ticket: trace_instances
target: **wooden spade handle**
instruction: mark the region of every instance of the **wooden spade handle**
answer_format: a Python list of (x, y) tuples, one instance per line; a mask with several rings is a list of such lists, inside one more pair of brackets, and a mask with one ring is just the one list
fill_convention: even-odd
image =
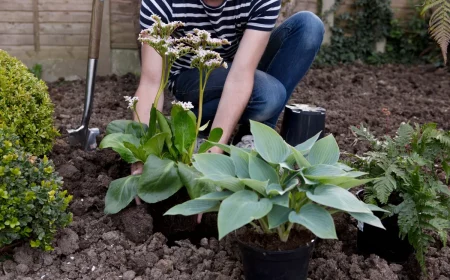
[(91, 20), (90, 34), (89, 47), (89, 59), (98, 59), (99, 57), (100, 42), (101, 36), (102, 20), (103, 12), (104, 0), (93, 0), (93, 4)]

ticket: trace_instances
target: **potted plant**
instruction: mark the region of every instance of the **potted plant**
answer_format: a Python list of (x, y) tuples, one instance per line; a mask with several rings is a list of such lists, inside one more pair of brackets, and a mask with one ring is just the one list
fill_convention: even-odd
[[(436, 233), (445, 245), (447, 237), (447, 231), (450, 227), (450, 193), (448, 185), (450, 172), (450, 132), (438, 130), (436, 124), (415, 125), (414, 127), (406, 123), (402, 123), (393, 138), (386, 136), (382, 139), (376, 138), (363, 124), (359, 128), (352, 127), (353, 132), (357, 135), (358, 139), (366, 141), (370, 144), (370, 150), (362, 156), (358, 156), (355, 164), (368, 174), (368, 176), (378, 178), (365, 184), (364, 191), (364, 200), (368, 203), (373, 203), (391, 212), (382, 221), (386, 226), (386, 233), (379, 232), (367, 225), (361, 225), (358, 234), (358, 247), (368, 253), (376, 253), (383, 257), (398, 259), (403, 255), (408, 255), (408, 248), (404, 246), (393, 247), (397, 244), (401, 244), (397, 238), (404, 239), (414, 248), (416, 258), (425, 273), (425, 252), (434, 239), (430, 232)], [(366, 237), (364, 237), (374, 231), (380, 238), (370, 240), (371, 246), (365, 243)]]
[[(347, 190), (351, 188), (370, 181), (370, 179), (361, 180), (357, 178), (365, 174), (354, 170), (343, 164), (338, 162), (340, 154), (338, 146), (332, 134), (317, 141), (320, 134), (295, 147), (289, 145), (271, 128), (263, 124), (251, 121), (251, 131), (254, 137), (255, 149), (250, 150), (214, 143), (208, 140), (207, 145), (217, 145), (229, 155), (207, 153), (194, 155), (193, 166), (204, 175), (196, 180), (213, 183), (218, 190), (171, 208), (165, 215), (190, 215), (218, 211), (218, 221), (219, 239), (247, 225), (253, 227), (249, 234), (271, 241), (279, 240), (280, 247), (271, 249), (253, 246), (242, 236), (238, 236), (243, 256), (243, 262), (246, 279), (306, 279), (310, 254), (316, 237), (326, 239), (337, 239), (332, 213), (346, 212), (358, 220), (382, 228), (382, 223), (371, 211), (385, 211), (374, 205), (363, 203)], [(293, 237), (303, 230), (310, 230), (313, 236), (306, 234), (307, 241), (296, 245)], [(289, 244), (292, 249), (282, 251), (284, 244)]]

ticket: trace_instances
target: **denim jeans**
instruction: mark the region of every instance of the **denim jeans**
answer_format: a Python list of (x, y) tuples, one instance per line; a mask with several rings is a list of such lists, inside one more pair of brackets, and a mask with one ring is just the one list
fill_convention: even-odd
[[(253, 91), (246, 108), (240, 120), (240, 124), (246, 124), (250, 120), (258, 121), (275, 128), (278, 119), (295, 88), (309, 69), (322, 43), (324, 32), (324, 27), (322, 22), (314, 13), (303, 11), (292, 16), (275, 29), (272, 33), (267, 47), (262, 57), (255, 74)], [(210, 76), (205, 89), (202, 121), (206, 122), (214, 119), (227, 76), (232, 63), (228, 69), (220, 68), (213, 71)], [(195, 107), (192, 111), (197, 114), (197, 107), (199, 100), (199, 74), (197, 69), (191, 69), (183, 72), (176, 78), (173, 93), (178, 100), (186, 102), (191, 101)]]

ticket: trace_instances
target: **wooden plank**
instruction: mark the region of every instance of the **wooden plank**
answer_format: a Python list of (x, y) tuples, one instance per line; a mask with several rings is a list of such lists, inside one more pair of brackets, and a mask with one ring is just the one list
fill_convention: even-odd
[(2, 46), (17, 46), (28, 45), (32, 45), (34, 50), (34, 35), (32, 34), (19, 34), (21, 35), (15, 34), (1, 34), (0, 37), (0, 49), (2, 49), (1, 45)]
[(134, 33), (128, 33), (130, 34), (123, 33), (121, 34), (116, 34), (113, 36), (111, 36), (111, 48), (116, 49), (137, 49), (137, 38)]
[(91, 12), (87, 12), (67, 11), (42, 11), (40, 12), (39, 13), (39, 21), (42, 23), (60, 22), (63, 23), (69, 22), (80, 23), (90, 23), (91, 17)]
[(0, 7), (1, 11), (32, 11), (32, 0), (0, 0)]
[(40, 38), (41, 47), (42, 46), (88, 46), (89, 40), (89, 35), (60, 35), (42, 34)]
[(39, 10), (42, 11), (92, 11), (92, 0), (43, 0), (39, 1)]
[(136, 13), (136, 8), (138, 4), (138, 0), (110, 0), (111, 2), (111, 13), (112, 15), (117, 14), (122, 14), (135, 15)]
[(111, 23), (111, 30), (112, 34), (119, 33), (133, 33), (134, 35), (135, 31), (134, 26), (132, 22), (128, 22), (116, 23), (112, 22), (114, 23)]
[(42, 46), (39, 52), (34, 51), (34, 46), (4, 46), (0, 43), (0, 48), (6, 51), (12, 55), (17, 57), (20, 59), (37, 59), (35, 60), (44, 59), (59, 59), (57, 60), (66, 59), (76, 59), (87, 60), (88, 48), (87, 46), (71, 46), (73, 47), (62, 46), (58, 47), (54, 46)]
[(89, 34), (90, 27), (90, 23), (44, 23), (40, 24), (40, 30), (41, 34), (69, 34), (67, 35), (74, 34)]
[(17, 23), (11, 22), (3, 23), (5, 22), (0, 22), (0, 34), (33, 34), (33, 23)]
[(40, 48), (40, 40), (39, 35), (40, 37), (39, 26), (39, 15), (38, 4), (38, 0), (33, 0), (33, 16), (34, 26), (33, 24), (34, 41), (35, 51), (39, 52)]
[[(0, 11), (0, 22), (5, 22), (26, 23), (32, 23), (33, 21), (33, 12), (29, 11)], [(2, 8), (1, 5), (0, 3), (0, 7)]]

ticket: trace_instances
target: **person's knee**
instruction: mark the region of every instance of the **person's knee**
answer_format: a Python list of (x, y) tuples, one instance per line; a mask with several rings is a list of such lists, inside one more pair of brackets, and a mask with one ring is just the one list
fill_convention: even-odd
[(302, 11), (295, 14), (289, 19), (297, 30), (298, 30), (305, 48), (312, 49), (317, 49), (321, 46), (323, 39), (325, 31), (324, 24), (320, 18), (312, 12), (308, 11)]
[(265, 121), (271, 118), (282, 110), (285, 104), (286, 96), (286, 90), (284, 86), (280, 81), (275, 78), (267, 74), (263, 77), (255, 80), (255, 93), (250, 100), (253, 106), (257, 107), (255, 114), (252, 119), (256, 121)]

